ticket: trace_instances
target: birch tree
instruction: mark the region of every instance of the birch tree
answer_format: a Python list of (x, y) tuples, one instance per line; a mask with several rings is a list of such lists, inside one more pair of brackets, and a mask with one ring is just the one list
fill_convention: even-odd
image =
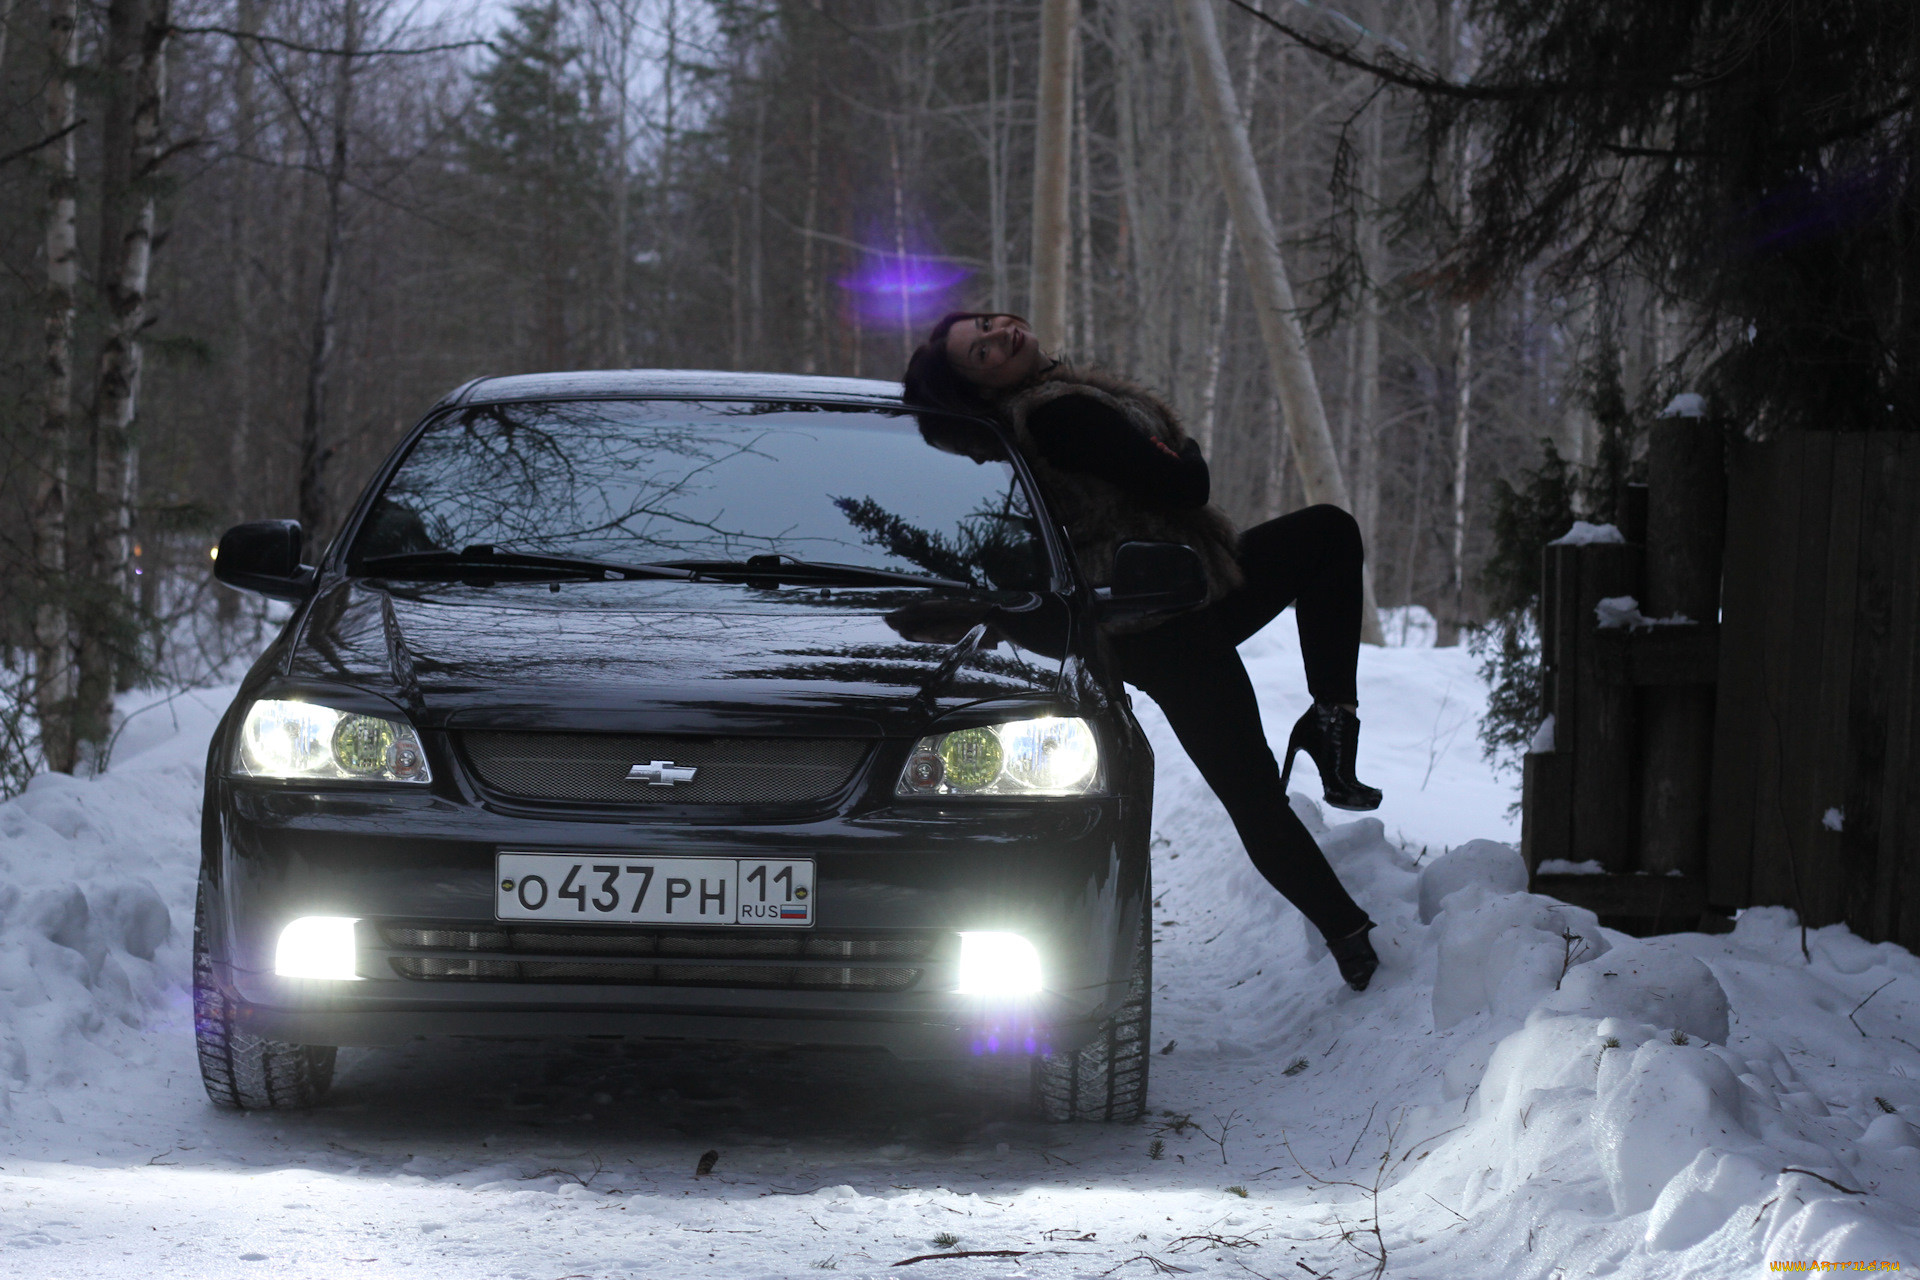
[(103, 163), (99, 288), (104, 321), (94, 384), (92, 432), (93, 482), (85, 536), (88, 606), (77, 642), (76, 730), (84, 754), (99, 760), (111, 732), (112, 693), (127, 686), (138, 667), (133, 538), (140, 454), (133, 435), (141, 388), (143, 332), (148, 323), (148, 290), (155, 226), (155, 183), (161, 155), (167, 47), (172, 27), (169, 0), (113, 0), (108, 13), (108, 70), (111, 80)]
[(44, 300), (44, 397), (37, 450), (40, 468), (33, 499), (31, 529), (40, 590), (35, 616), (35, 698), (44, 761), (50, 770), (70, 773), (76, 765), (77, 740), (74, 731), (75, 678), (68, 564), (68, 458), (71, 447), (72, 371), (78, 258), (75, 77), (77, 68), (77, 0), (49, 0), (47, 28), (48, 71), (43, 114), (46, 135), (55, 139), (41, 153), (47, 169), (47, 197), (44, 216), (45, 287)]
[[(1447, 631), (1457, 633), (1457, 626), (1466, 618), (1466, 573), (1467, 501), (1473, 405), (1473, 302), (1463, 294), (1452, 305), (1454, 403), (1453, 408), (1453, 469), (1450, 556), (1451, 615), (1445, 620)], [(1439, 25), (1442, 45), (1441, 75), (1452, 80), (1456, 66), (1471, 76), (1471, 32), (1457, 0), (1447, 0), (1446, 20)], [(1451, 139), (1454, 225), (1465, 226), (1471, 222), (1471, 191), (1472, 139), (1464, 121)]]

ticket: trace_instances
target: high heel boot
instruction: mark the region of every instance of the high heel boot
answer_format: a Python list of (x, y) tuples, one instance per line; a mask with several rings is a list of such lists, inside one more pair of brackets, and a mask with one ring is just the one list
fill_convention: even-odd
[(1354, 710), (1343, 706), (1329, 706), (1316, 702), (1297, 722), (1289, 736), (1281, 779), (1281, 788), (1285, 792), (1296, 753), (1304, 749), (1313, 761), (1322, 779), (1325, 802), (1336, 808), (1353, 811), (1366, 811), (1376, 809), (1382, 800), (1382, 791), (1358, 781), (1354, 773), (1360, 722)]
[(1356, 992), (1365, 991), (1379, 964), (1378, 956), (1371, 944), (1369, 934), (1374, 925), (1370, 922), (1354, 933), (1340, 939), (1328, 941), (1328, 947), (1335, 960), (1344, 981)]

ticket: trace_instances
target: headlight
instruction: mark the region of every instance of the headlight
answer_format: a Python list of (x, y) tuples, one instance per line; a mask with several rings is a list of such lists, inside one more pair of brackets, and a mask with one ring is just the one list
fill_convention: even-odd
[(1085, 720), (1071, 717), (1045, 717), (963, 729), (925, 737), (917, 742), (895, 790), (898, 796), (1075, 796), (1095, 792), (1100, 786), (1100, 762), (1096, 736)]
[(338, 710), (313, 703), (268, 699), (255, 702), (249, 709), (238, 738), (235, 769), (245, 776), (279, 779), (357, 780), (414, 783), (430, 783), (430, 771), (415, 730), (404, 721)]

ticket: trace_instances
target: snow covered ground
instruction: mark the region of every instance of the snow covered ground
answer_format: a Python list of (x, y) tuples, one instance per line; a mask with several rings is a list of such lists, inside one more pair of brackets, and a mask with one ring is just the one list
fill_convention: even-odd
[[(1389, 797), (1377, 818), (1325, 823), (1321, 843), (1374, 918), (1385, 967), (1364, 996), (1340, 988), (1330, 959), (1247, 865), (1220, 810), (1144, 701), (1139, 709), (1161, 747), (1156, 826), (1157, 932), (1153, 1117), (1141, 1126), (1053, 1128), (994, 1119), (950, 1074), (849, 1054), (754, 1055), (513, 1044), (344, 1052), (334, 1101), (309, 1115), (231, 1115), (207, 1106), (194, 1065), (185, 985), (204, 742), (230, 690), (188, 695), (134, 716), (103, 779), (44, 778), (0, 815), (0, 1275), (24, 1277), (795, 1277), (826, 1270), (873, 1277), (914, 1256), (979, 1249), (1020, 1253), (915, 1264), (939, 1276), (1372, 1275), (1436, 1276), (1735, 1276), (1781, 1261), (1920, 1261), (1920, 961), (1832, 927), (1810, 935), (1811, 963), (1787, 912), (1749, 911), (1733, 934), (1638, 941), (1602, 932), (1583, 912), (1519, 892), (1512, 785), (1482, 763), (1474, 728), (1485, 694), (1460, 650), (1392, 649), (1364, 653), (1362, 773)], [(1290, 620), (1245, 646), (1275, 738), (1305, 706)]]

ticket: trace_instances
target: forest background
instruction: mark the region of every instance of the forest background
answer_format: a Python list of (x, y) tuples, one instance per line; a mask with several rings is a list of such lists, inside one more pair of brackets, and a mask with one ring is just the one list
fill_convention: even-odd
[[(487, 9), (360, 0), (0, 0), (0, 677), (0, 789), (15, 790), (36, 768), (90, 768), (110, 746), (113, 687), (204, 678), (255, 638), (251, 603), (210, 583), (208, 549), (222, 527), (246, 519), (295, 516), (322, 542), (377, 461), (437, 397), (474, 376), (569, 368), (702, 366), (896, 378), (919, 331), (949, 307), (1027, 308), (1040, 5), (1033, 0), (559, 0)], [(1318, 57), (1226, 3), (1216, 13), (1236, 91), (1310, 335), (1310, 351), (1383, 606), (1422, 605), (1448, 644), (1504, 606), (1481, 572), (1493, 548), (1497, 488), (1554, 457), (1593, 463), (1609, 417), (1644, 415), (1670, 395), (1677, 320), (1628, 272), (1561, 289), (1526, 273), (1468, 296), (1434, 271), (1465, 213), (1470, 138), (1436, 133), (1419, 103), (1363, 71)], [(1216, 500), (1244, 526), (1300, 506), (1303, 500), (1174, 8), (1160, 0), (1081, 0), (1073, 83), (1067, 355), (1138, 377), (1176, 404), (1213, 463)], [(1473, 63), (1476, 41), (1460, 0), (1351, 0), (1342, 8), (1269, 0), (1381, 56), (1446, 77)]]

